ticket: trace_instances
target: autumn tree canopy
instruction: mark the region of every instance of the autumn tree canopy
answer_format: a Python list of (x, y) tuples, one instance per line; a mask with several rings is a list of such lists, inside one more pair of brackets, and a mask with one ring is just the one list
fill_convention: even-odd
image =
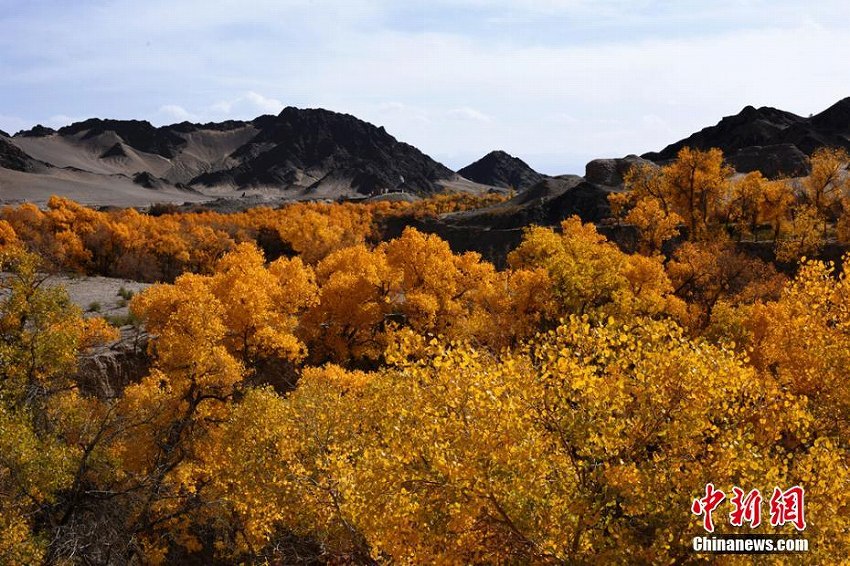
[[(611, 197), (613, 211), (638, 231), (637, 250), (630, 253), (575, 216), (554, 227), (529, 226), (502, 270), (473, 253), (456, 254), (442, 238), (409, 228), (389, 241), (377, 241), (378, 226), (394, 214), (431, 215), (475, 205), (467, 197), (444, 197), (416, 204), (305, 204), (226, 215), (211, 212), (146, 214), (133, 210), (98, 212), (57, 197), (43, 211), (29, 204), (0, 210), (0, 563), (150, 563), (513, 563), (530, 564), (687, 563), (708, 557), (693, 554), (689, 540), (705, 531), (690, 506), (710, 482), (725, 489), (805, 486), (811, 562), (838, 563), (850, 552), (847, 530), (850, 405), (845, 385), (850, 347), (848, 268), (808, 259), (788, 277), (745, 251), (741, 243), (774, 245), (791, 260), (843, 233), (843, 168), (829, 151), (812, 156), (812, 177), (802, 181), (768, 180), (756, 173), (733, 177), (718, 151), (685, 150), (665, 167), (641, 166), (626, 176), (629, 190)], [(114, 398), (97, 398), (81, 388), (77, 360), (93, 346), (116, 339), (117, 330), (97, 317), (85, 318), (48, 276), (56, 268), (162, 280), (134, 297), (129, 306), (148, 336), (151, 364), (142, 378), (123, 384)], [(718, 533), (793, 534), (794, 526), (730, 528), (725, 522)], [(763, 564), (764, 556), (740, 556), (740, 563)]]

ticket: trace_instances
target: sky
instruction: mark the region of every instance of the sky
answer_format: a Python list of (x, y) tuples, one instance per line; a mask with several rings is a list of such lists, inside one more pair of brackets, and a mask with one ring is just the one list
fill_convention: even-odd
[(56, 127), (91, 117), (147, 120), (156, 125), (254, 118), (289, 106), (323, 108), (348, 113), (375, 124), (456, 170), (495, 149), (506, 150), (545, 174), (582, 173), (587, 160), (657, 150), (749, 105), (778, 107), (807, 117), (850, 95), (850, 2), (771, 0), (654, 0), (331, 0), (223, 1), (139, 0), (0, 0), (0, 128), (10, 133), (39, 124)]

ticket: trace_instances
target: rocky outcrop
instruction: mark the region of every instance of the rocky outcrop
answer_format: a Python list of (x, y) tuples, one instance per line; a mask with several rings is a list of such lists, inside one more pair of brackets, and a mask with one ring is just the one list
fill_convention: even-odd
[(198, 124), (185, 121), (165, 127), (172, 131), (182, 133), (190, 133), (202, 130), (217, 131), (221, 132), (233, 130), (245, 127), (251, 123), (240, 120), (228, 120), (221, 122), (211, 122), (202, 124)]
[(386, 239), (398, 237), (406, 226), (412, 226), (423, 232), (436, 234), (447, 241), (455, 252), (475, 251), (499, 267), (504, 266), (507, 254), (521, 242), (524, 229), (530, 225), (557, 226), (566, 218), (577, 215), (587, 222), (599, 222), (611, 215), (607, 197), (614, 189), (587, 182), (583, 177), (570, 175), (548, 178), (507, 201), (488, 207), (426, 219), (405, 218), (389, 219), (382, 229), (382, 237)]
[(805, 119), (794, 114), (769, 107), (755, 108), (747, 105), (739, 114), (722, 118), (717, 125), (705, 128), (684, 139), (669, 145), (659, 152), (646, 153), (642, 157), (656, 162), (674, 159), (681, 148), (688, 147), (702, 149), (719, 148), (728, 156), (743, 148), (754, 146), (770, 146), (781, 142), (782, 133), (791, 126), (803, 124)]
[(44, 137), (55, 134), (56, 130), (39, 124), (28, 130), (23, 130), (16, 133), (14, 137)]
[(626, 173), (635, 165), (648, 164), (653, 163), (636, 155), (629, 155), (623, 158), (603, 159), (596, 159), (589, 162), (586, 166), (585, 178), (588, 182), (609, 187), (618, 187), (623, 185)]
[(523, 190), (542, 181), (546, 177), (537, 172), (522, 160), (501, 150), (491, 152), (477, 161), (459, 170), (458, 174), (474, 182), (490, 186)]
[(0, 167), (17, 171), (26, 172), (32, 172), (44, 165), (31, 157), (26, 153), (11, 142), (8, 138), (0, 137)]
[(794, 177), (807, 175), (809, 171), (808, 156), (793, 144), (779, 144), (770, 146), (755, 146), (742, 148), (726, 159), (738, 172), (745, 173), (758, 170), (765, 176), (769, 178)]
[(133, 182), (138, 185), (150, 189), (159, 189), (166, 185), (167, 183), (148, 172), (138, 172), (133, 177)]
[(124, 145), (119, 142), (113, 145), (105, 151), (100, 155), (101, 159), (114, 158), (125, 158), (129, 157)]
[(81, 389), (85, 393), (103, 398), (117, 398), (128, 384), (137, 382), (148, 373), (150, 366), (150, 359), (147, 353), (149, 336), (135, 327), (121, 327), (121, 334), (118, 341), (98, 348), (81, 358), (78, 367), (77, 381)]
[(93, 138), (106, 133), (114, 133), (127, 145), (137, 150), (170, 158), (174, 157), (182, 146), (186, 144), (186, 139), (167, 127), (157, 128), (146, 121), (132, 120), (105, 120), (94, 118), (60, 128), (58, 134), (65, 136), (81, 135), (82, 140)]
[(457, 226), (479, 226), (489, 229), (504, 229), (523, 228), (531, 225), (558, 226), (562, 220), (574, 215), (581, 217), (585, 222), (599, 222), (611, 215), (607, 197), (614, 189), (587, 182), (583, 177), (572, 175), (564, 175), (546, 179), (509, 200), (492, 206), (463, 212), (444, 215), (439, 219), (442, 223)]
[(644, 158), (661, 163), (674, 159), (680, 149), (686, 146), (705, 150), (714, 147), (722, 149), (727, 160), (741, 172), (759, 170), (768, 177), (795, 176), (804, 175), (809, 172), (809, 166), (805, 158), (821, 147), (842, 147), (850, 150), (850, 98), (845, 98), (819, 114), (806, 118), (770, 107), (755, 108), (749, 105), (736, 115), (724, 117), (717, 125), (708, 127), (666, 147), (662, 151), (643, 154)]
[(846, 136), (850, 130), (850, 96), (839, 101), (822, 112), (811, 117), (808, 121), (814, 129), (824, 134), (836, 134), (844, 136), (846, 141)]
[(362, 194), (375, 194), (385, 190), (405, 190), (419, 194), (433, 193), (439, 189), (438, 181), (454, 178), (455, 174), (414, 147), (398, 141), (385, 130), (351, 116), (321, 109), (301, 109), (287, 107), (277, 116), (261, 116), (251, 123), (260, 133), (229, 156), (239, 164), (230, 168), (197, 176), (192, 182), (207, 185), (231, 184), (238, 187), (263, 186), (287, 187), (305, 183), (304, 178), (315, 179), (310, 188), (325, 184), (347, 185)]

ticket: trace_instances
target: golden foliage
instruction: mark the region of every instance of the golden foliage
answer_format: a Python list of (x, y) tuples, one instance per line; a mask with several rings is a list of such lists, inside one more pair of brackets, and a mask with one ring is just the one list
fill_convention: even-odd
[[(850, 288), (846, 271), (836, 275), (828, 264), (805, 261), (796, 277), (787, 281), (771, 267), (739, 253), (720, 227), (751, 235), (767, 223), (778, 233), (789, 219), (790, 187), (753, 174), (731, 183), (719, 152), (682, 151), (678, 162), (661, 169), (640, 168), (626, 177), (634, 193), (611, 200), (642, 236), (642, 254), (627, 254), (575, 216), (559, 228), (530, 227), (501, 272), (474, 253), (454, 254), (444, 240), (409, 228), (395, 240), (373, 243), (375, 224), (396, 214), (439, 214), (470, 205), (462, 198), (363, 207), (312, 204), (223, 215), (213, 213), (146, 215), (133, 211), (97, 212), (54, 198), (44, 212), (28, 205), (3, 210), (0, 222), (0, 485), (0, 561), (7, 563), (107, 561), (170, 563), (190, 560), (289, 563), (304, 555), (334, 563), (677, 563), (695, 560), (688, 542), (702, 527), (688, 506), (709, 481), (724, 488), (805, 485), (812, 562), (837, 563), (848, 554), (850, 399), (844, 382), (850, 361)], [(174, 281), (151, 286), (130, 304), (150, 335), (151, 371), (109, 400), (80, 394), (75, 376), (80, 352), (116, 336), (100, 319), (83, 320), (62, 291), (44, 285), (43, 264), (26, 246), (66, 269), (99, 270), (115, 261), (117, 270)], [(784, 240), (792, 259), (823, 242), (823, 214), (813, 205), (803, 205)], [(666, 259), (657, 252), (685, 221), (691, 238)], [(298, 385), (270, 378), (288, 372)], [(255, 241), (279, 251), (269, 259)]]
[(658, 256), (648, 257), (626, 254), (599, 234), (592, 224), (583, 224), (576, 216), (562, 222), (560, 235), (549, 228), (536, 227), (528, 230), (520, 246), (509, 255), (508, 260), (512, 268), (541, 268), (546, 270), (552, 282), (552, 292), (557, 304), (557, 316), (590, 314), (597, 319), (613, 316), (655, 316), (673, 314), (681, 310), (678, 300), (672, 295), (673, 288), (663, 269), (662, 257)]
[(815, 208), (820, 215), (826, 217), (830, 216), (830, 209), (839, 203), (840, 199), (847, 196), (848, 184), (845, 170), (850, 160), (850, 156), (845, 149), (839, 148), (822, 147), (816, 150), (812, 155), (810, 160), (811, 172), (803, 181), (803, 190), (809, 204)]
[(98, 320), (81, 321), (79, 309), (71, 305), (63, 289), (47, 285), (39, 270), (41, 263), (38, 257), (17, 248), (0, 254), (0, 396), (0, 551), (0, 562), (11, 564), (30, 564), (43, 560), (47, 547), (47, 540), (34, 534), (35, 525), (46, 517), (59, 502), (59, 496), (74, 486), (75, 476), (84, 465), (87, 455), (74, 432), (74, 422), (96, 418), (99, 403), (88, 404), (78, 394), (72, 377), (75, 371), (78, 352), (103, 341), (115, 338), (115, 331)]
[[(763, 486), (806, 483), (811, 521), (821, 522), (812, 535), (826, 544), (816, 550), (821, 561), (840, 557), (846, 549), (839, 509), (849, 502), (838, 477), (847, 478), (831, 430), (812, 431), (813, 408), (806, 399), (726, 348), (687, 338), (673, 323), (636, 318), (626, 325), (612, 320), (602, 327), (575, 316), (523, 348), (499, 358), (463, 343), (423, 342), (412, 336), (395, 343), (386, 357), (394, 366), (370, 375), (328, 367), (306, 373), (294, 394), (282, 399), (270, 391), (251, 392), (230, 423), (235, 460), (222, 462), (223, 478), (251, 545), (262, 548), (281, 527), (318, 539), (331, 554), (352, 558), (368, 552), (376, 560), (425, 563), (576, 562), (673, 562), (691, 557), (688, 541), (699, 528), (686, 503), (707, 483)], [(275, 418), (260, 420), (247, 416), (259, 412)]]
[(0, 209), (0, 245), (16, 234), (19, 241), (55, 265), (67, 270), (129, 278), (144, 281), (171, 281), (183, 272), (212, 273), (217, 260), (239, 243), (253, 241), (276, 254), (298, 254), (304, 262), (313, 265), (334, 251), (372, 240), (380, 224), (389, 218), (406, 217), (419, 218), (471, 209), (501, 202), (505, 197), (497, 195), (476, 196), (461, 194), (447, 194), (412, 202), (377, 202), (365, 204), (293, 203), (274, 210), (264, 206), (233, 214), (206, 212), (143, 214), (133, 209), (98, 212), (61, 197), (51, 197), (44, 212), (31, 204)]
[(682, 222), (682, 218), (674, 212), (668, 214), (664, 213), (659, 201), (654, 198), (646, 198), (639, 200), (626, 216), (625, 221), (635, 226), (640, 234), (640, 249), (642, 253), (651, 254), (660, 251), (664, 242), (679, 235), (678, 227)]

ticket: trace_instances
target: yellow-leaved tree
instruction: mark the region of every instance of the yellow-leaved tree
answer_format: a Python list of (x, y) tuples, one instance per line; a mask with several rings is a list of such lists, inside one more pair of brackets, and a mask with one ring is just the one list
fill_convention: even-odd
[(336, 560), (435, 563), (629, 563), (670, 563), (694, 558), (688, 542), (702, 527), (700, 519), (690, 513), (690, 504), (709, 481), (730, 491), (732, 485), (757, 487), (764, 492), (776, 485), (807, 484), (807, 511), (819, 541), (817, 560), (838, 560), (847, 549), (840, 512), (848, 500), (841, 483), (847, 474), (829, 422), (813, 431), (810, 402), (801, 390), (788, 390), (782, 378), (753, 366), (729, 348), (686, 337), (673, 322), (641, 318), (597, 324), (586, 318), (572, 317), (519, 350), (499, 356), (467, 344), (427, 340), (407, 331), (397, 335), (387, 354), (391, 367), (367, 375), (330, 366), (305, 372), (299, 387), (285, 398), (269, 390), (252, 390), (224, 427), (235, 457), (217, 460), (212, 488), (219, 498), (233, 502), (241, 529), (233, 542), (271, 555), (294, 535), (317, 544)]
[(722, 150), (715, 148), (706, 151), (684, 147), (679, 151), (675, 160), (661, 168), (645, 164), (636, 166), (628, 171), (624, 178), (626, 193), (612, 195), (610, 199), (615, 211), (639, 228), (644, 245), (657, 248), (660, 242), (676, 235), (676, 227), (681, 221), (685, 224), (688, 239), (695, 240), (705, 239), (714, 233), (731, 188), (730, 178), (735, 171), (724, 163)]
[(71, 304), (64, 289), (49, 284), (40, 269), (43, 264), (38, 256), (25, 252), (16, 242), (8, 226), (0, 224), (0, 323), (0, 562), (7, 564), (30, 564), (61, 557), (66, 549), (62, 547), (83, 479), (97, 455), (91, 436), (98, 427), (105, 411), (103, 403), (80, 396), (75, 379), (78, 354), (87, 348), (115, 337), (115, 332), (100, 319), (83, 320), (79, 309)]
[(558, 316), (589, 314), (597, 319), (609, 316), (632, 316), (636, 315), (657, 316), (667, 315), (678, 316), (684, 312), (684, 306), (673, 294), (673, 286), (664, 271), (661, 255), (650, 257), (625, 254), (598, 232), (591, 223), (584, 224), (575, 216), (562, 222), (560, 234), (549, 228), (535, 227), (527, 231), (522, 242), (508, 257), (511, 268), (544, 268), (548, 273)]
[[(293, 364), (306, 356), (305, 346), (295, 335), (299, 321), (298, 314), (315, 300), (312, 271), (298, 260), (279, 259), (266, 267), (261, 253), (253, 245), (243, 244), (221, 259), (213, 276), (183, 274), (171, 285), (155, 285), (133, 299), (131, 306), (153, 337), (150, 348), (155, 360), (149, 376), (126, 388), (118, 410), (125, 424), (113, 451), (125, 476), (119, 490), (127, 499), (129, 513), (127, 529), (136, 535), (139, 544), (127, 551), (145, 556), (147, 560), (162, 561), (176, 546), (192, 552), (203, 546), (195, 526), (213, 520), (222, 510), (203, 493), (209, 483), (208, 464), (229, 449), (220, 443), (221, 424), (227, 420), (248, 378), (256, 379), (261, 362), (273, 360)], [(294, 376), (277, 385), (291, 389)]]

